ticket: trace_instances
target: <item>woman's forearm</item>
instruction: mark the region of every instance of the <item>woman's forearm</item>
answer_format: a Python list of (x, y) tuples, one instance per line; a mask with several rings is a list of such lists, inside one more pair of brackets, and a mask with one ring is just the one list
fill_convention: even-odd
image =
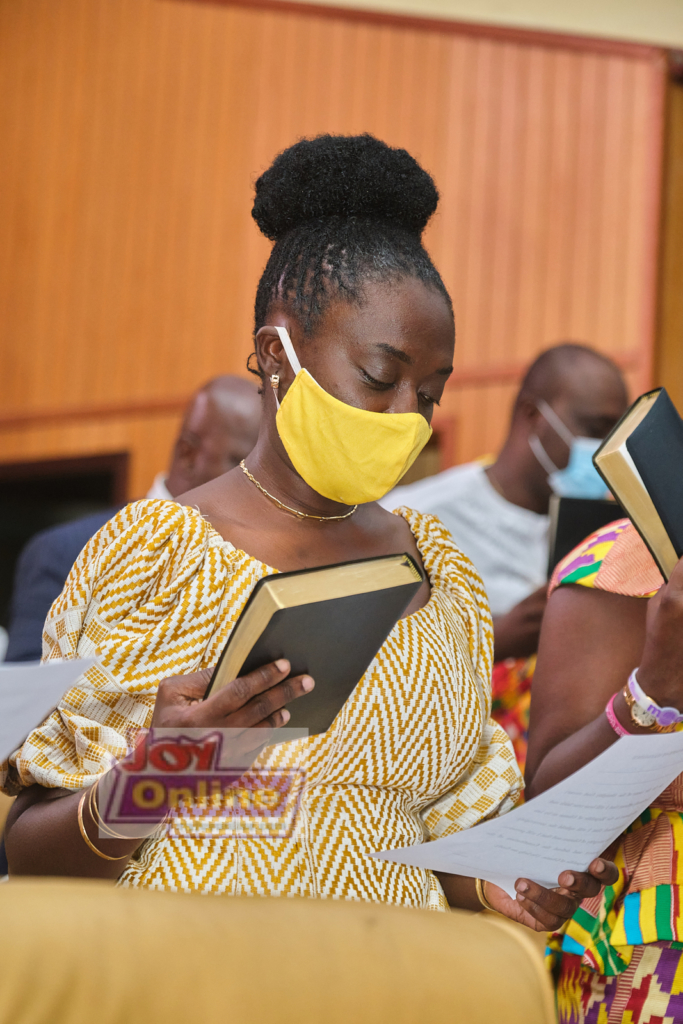
[[(618, 736), (610, 724), (604, 712), (587, 725), (553, 747), (541, 762), (531, 778), (527, 773), (526, 786), (526, 798), (531, 798), (552, 787), (578, 770), (605, 750), (617, 740)], [(613, 709), (620, 724), (631, 734), (651, 735), (650, 731), (637, 727), (632, 719), (622, 691), (614, 698)]]
[(78, 817), (79, 804), (85, 791), (50, 790), (39, 786), (32, 786), (17, 797), (8, 817), (5, 835), (6, 849), (11, 876), (30, 875), (84, 877), (108, 879), (117, 879), (124, 869), (130, 856), (141, 843), (140, 839), (111, 839), (100, 836), (98, 827), (89, 810), (87, 793), (82, 808), (83, 827), (92, 845), (109, 859), (98, 855), (91, 849), (81, 833)]
[(441, 885), (449, 905), (454, 908), (480, 912), (483, 908), (477, 895), (474, 878), (440, 872), (434, 872)]
[[(68, 876), (115, 879), (122, 873), (129, 858), (144, 840), (144, 836), (131, 839), (110, 838), (107, 825), (103, 833), (90, 807), (99, 814), (96, 789), (73, 792), (34, 785), (24, 790), (17, 798), (8, 816), (5, 839), (10, 874)], [(212, 670), (206, 669), (184, 676), (166, 678), (159, 685), (152, 722), (154, 729), (238, 729), (243, 736), (254, 737), (260, 728), (277, 729), (288, 721), (283, 712), (286, 704), (310, 691), (315, 683), (308, 675), (289, 677), (290, 663), (283, 658), (231, 682), (203, 701)], [(149, 743), (151, 734), (145, 730), (139, 735), (133, 758)], [(166, 814), (165, 810), (159, 813), (158, 824)], [(150, 821), (150, 831), (157, 825)]]
[(525, 775), (527, 797), (535, 796), (561, 781), (607, 749), (617, 738), (605, 715), (606, 704), (616, 694), (613, 707), (617, 718), (627, 731), (637, 733), (621, 692), (632, 670), (640, 663), (645, 635), (648, 601), (571, 584), (558, 588), (550, 597), (544, 618), (531, 693), (530, 723)]
[(604, 714), (552, 748), (539, 765), (532, 778), (527, 777), (525, 794), (527, 799), (538, 795), (561, 781), (582, 767), (615, 742), (618, 738)]

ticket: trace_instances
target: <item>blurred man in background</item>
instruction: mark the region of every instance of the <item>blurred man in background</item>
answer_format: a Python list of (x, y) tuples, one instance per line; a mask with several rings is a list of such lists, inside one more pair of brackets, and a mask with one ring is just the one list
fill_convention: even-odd
[[(260, 419), (261, 401), (255, 384), (237, 377), (227, 375), (213, 379), (199, 389), (190, 401), (174, 446), (168, 471), (157, 476), (146, 497), (169, 500), (234, 468), (252, 449), (256, 442)], [(59, 595), (72, 565), (91, 536), (119, 510), (115, 507), (37, 533), (25, 547), (18, 561), (11, 604), (7, 661), (29, 661), (41, 658), (43, 625), (51, 604)]]
[(604, 438), (627, 408), (627, 391), (620, 369), (609, 358), (588, 347), (564, 342), (542, 353), (528, 369), (515, 400), (509, 432), (498, 457), (490, 465), (483, 461), (458, 466), (390, 493), (380, 503), (390, 511), (402, 504), (439, 517), (482, 575), (489, 599), (494, 623), (494, 715), (510, 734), (522, 764), (525, 756), (530, 684), (546, 597), (548, 556), (549, 502), (553, 492), (579, 497), (601, 497), (606, 489), (592, 466), (591, 446), (581, 442)]

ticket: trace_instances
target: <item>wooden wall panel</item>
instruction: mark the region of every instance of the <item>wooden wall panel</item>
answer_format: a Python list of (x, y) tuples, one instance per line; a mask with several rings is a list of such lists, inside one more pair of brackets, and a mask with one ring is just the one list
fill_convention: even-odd
[[(154, 469), (164, 464), (178, 417), (139, 413), (140, 405), (180, 397), (217, 372), (242, 372), (250, 347), (254, 288), (269, 249), (250, 219), (251, 183), (277, 152), (304, 134), (369, 131), (409, 150), (435, 175), (444, 201), (425, 239), (453, 295), (458, 329), (456, 372), (442, 411), (456, 423), (454, 458), (459, 461), (496, 448), (503, 436), (515, 383), (525, 363), (544, 347), (564, 337), (585, 340), (621, 360), (636, 391), (651, 383), (664, 65), (657, 51), (621, 45), (612, 53), (588, 40), (582, 45), (474, 34), (305, 11), (164, 0), (0, 0), (0, 372), (0, 459), (131, 448), (134, 488), (139, 492)], [(97, 423), (96, 406), (114, 403), (123, 410)], [(94, 409), (92, 420), (69, 421), (69, 414), (85, 406)], [(45, 411), (66, 416), (45, 422)]]
[(683, 74), (679, 80), (670, 84), (668, 95), (667, 114), (668, 136), (666, 151), (666, 167), (663, 210), (663, 232), (661, 258), (660, 295), (660, 313), (658, 335), (658, 356), (656, 368), (657, 381), (665, 385), (679, 410), (683, 410)]
[(0, 449), (6, 457), (2, 461), (28, 461), (128, 451), (132, 453), (129, 480), (129, 499), (144, 497), (157, 473), (167, 465), (180, 420), (178, 413), (146, 413), (134, 415), (116, 416), (100, 415), (82, 420), (65, 419), (46, 425), (37, 424), (29, 428), (15, 428), (4, 430), (0, 436)]

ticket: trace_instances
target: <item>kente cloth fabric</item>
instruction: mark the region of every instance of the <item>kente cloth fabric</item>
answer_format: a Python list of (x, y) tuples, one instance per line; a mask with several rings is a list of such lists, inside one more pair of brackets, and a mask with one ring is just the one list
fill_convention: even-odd
[(601, 975), (583, 965), (580, 956), (572, 954), (563, 956), (558, 978), (556, 995), (558, 1024), (681, 1024), (683, 1017), (683, 944), (675, 942), (658, 942), (636, 947), (627, 970), (618, 975)]
[(520, 771), (524, 772), (527, 753), (531, 692), (531, 687), (536, 661), (536, 655), (525, 658), (509, 658), (494, 664), (492, 675), (492, 717), (506, 732), (511, 739)]
[(549, 595), (560, 585), (576, 584), (627, 596), (646, 597), (652, 596), (663, 584), (663, 578), (649, 551), (629, 519), (621, 519), (601, 528), (587, 538), (559, 563), (553, 572), (549, 588)]
[[(639, 947), (662, 941), (683, 941), (683, 782), (682, 774), (629, 827), (612, 848), (610, 855), (619, 868), (619, 878), (615, 885), (606, 887), (601, 895), (585, 901), (564, 928), (552, 937), (549, 946), (552, 962), (560, 955), (576, 956), (594, 974), (614, 977), (627, 971)], [(662, 586), (663, 579), (646, 546), (629, 520), (624, 519), (603, 527), (588, 538), (559, 564), (551, 580), (550, 592), (560, 586), (574, 584), (634, 597), (648, 598)], [(594, 1019), (608, 1021), (606, 1016)]]
[[(407, 846), (453, 833), (512, 807), (523, 785), (508, 736), (489, 718), (493, 633), (486, 595), (479, 575), (437, 519), (404, 508), (397, 510), (410, 525), (432, 586), (428, 604), (399, 621), (327, 733), (266, 749), (255, 766), (288, 763), (302, 769), (305, 781), (293, 829), (287, 838), (210, 838), (161, 836), (146, 841), (124, 871), (119, 884), (178, 891), (341, 898), (445, 910), (447, 901), (435, 876), (429, 871), (373, 859), (371, 851)], [(45, 659), (98, 656), (98, 665), (86, 671), (53, 713), (3, 766), (0, 781), (9, 792), (32, 784), (79, 789), (93, 783), (114, 761), (125, 755), (137, 731), (149, 724), (159, 682), (166, 676), (189, 673), (214, 664), (257, 580), (275, 571), (221, 538), (196, 510), (170, 502), (144, 500), (127, 506), (86, 545), (46, 621)]]

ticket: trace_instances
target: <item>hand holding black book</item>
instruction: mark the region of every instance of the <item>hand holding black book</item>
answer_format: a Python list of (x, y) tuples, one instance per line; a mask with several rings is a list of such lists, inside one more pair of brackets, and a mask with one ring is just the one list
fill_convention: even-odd
[(327, 730), (423, 582), (423, 574), (409, 554), (398, 554), (268, 576), (259, 581), (247, 601), (216, 666), (206, 697), (234, 679), (280, 658), (288, 658), (292, 676), (310, 674), (317, 684), (312, 692), (292, 703), (288, 728), (307, 728), (311, 734)]
[(595, 466), (642, 536), (667, 581), (683, 552), (683, 421), (663, 387), (640, 396), (613, 429), (593, 457)]

